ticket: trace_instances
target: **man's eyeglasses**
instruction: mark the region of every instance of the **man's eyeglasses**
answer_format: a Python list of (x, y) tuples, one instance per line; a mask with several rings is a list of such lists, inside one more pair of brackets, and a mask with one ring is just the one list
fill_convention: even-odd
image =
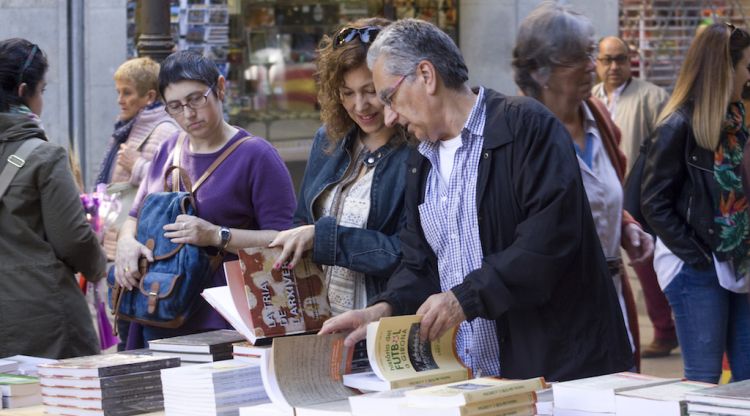
[(187, 103), (183, 104), (178, 101), (171, 101), (165, 105), (165, 111), (173, 116), (177, 116), (183, 114), (185, 105), (186, 106), (193, 110), (197, 110), (205, 106), (208, 100), (208, 96), (212, 90), (213, 86), (211, 86), (204, 94), (200, 95), (192, 95), (186, 98)]
[(615, 56), (607, 55), (601, 56), (596, 58), (598, 62), (606, 66), (610, 66), (614, 62), (619, 65), (623, 65), (629, 62), (629, 56), (625, 54), (621, 54)]
[(372, 43), (381, 30), (381, 28), (376, 26), (365, 26), (367, 27), (357, 28), (350, 27), (342, 29), (336, 36), (332, 47), (337, 48), (352, 41), (358, 37), (363, 45), (368, 45)]
[(391, 108), (392, 104), (392, 100), (394, 96), (405, 79), (406, 79), (407, 75), (404, 75), (391, 87), (381, 91), (379, 97), (382, 102), (386, 107)]

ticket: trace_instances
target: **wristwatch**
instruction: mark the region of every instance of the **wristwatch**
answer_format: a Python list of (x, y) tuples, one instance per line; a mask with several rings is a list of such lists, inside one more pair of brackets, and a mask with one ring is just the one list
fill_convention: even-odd
[(220, 250), (224, 250), (226, 248), (232, 237), (232, 235), (230, 229), (226, 227), (220, 227), (219, 232), (220, 240), (221, 242), (219, 248)]

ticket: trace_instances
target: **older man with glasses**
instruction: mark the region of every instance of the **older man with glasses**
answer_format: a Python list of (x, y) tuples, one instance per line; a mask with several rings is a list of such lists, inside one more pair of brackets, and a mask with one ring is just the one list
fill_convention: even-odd
[[(596, 60), (596, 70), (601, 82), (592, 88), (592, 94), (606, 104), (614, 122), (620, 129), (622, 136), (620, 147), (628, 159), (627, 174), (638, 156), (640, 146), (655, 132), (658, 116), (670, 96), (664, 89), (644, 80), (632, 77), (630, 60), (631, 54), (627, 43), (621, 38), (611, 36), (600, 39), (598, 56)], [(642, 287), (648, 315), (655, 331), (652, 342), (641, 349), (641, 358), (652, 358), (668, 356), (678, 344), (671, 308), (658, 284), (652, 261), (632, 265)]]
[(569, 136), (563, 125), (542, 106), (528, 98), (511, 98), (484, 87), (473, 90), (468, 87), (468, 70), (455, 43), (434, 25), (414, 19), (404, 19), (385, 28), (370, 48), (368, 58), (376, 90), (385, 107), (385, 124), (402, 124), (422, 142), (407, 161), (406, 226), (401, 235), (403, 259), (384, 293), (372, 300), (368, 308), (343, 314), (328, 320), (321, 332), (355, 330), (346, 339), (348, 346), (365, 336), (366, 324), (384, 316), (414, 313), (422, 315), (421, 339), (435, 339), (447, 329), (459, 325), (456, 348), (462, 360), (478, 375), (501, 375), (512, 379), (542, 376), (557, 381), (628, 370), (632, 365), (632, 356), (616, 296), (598, 240)]

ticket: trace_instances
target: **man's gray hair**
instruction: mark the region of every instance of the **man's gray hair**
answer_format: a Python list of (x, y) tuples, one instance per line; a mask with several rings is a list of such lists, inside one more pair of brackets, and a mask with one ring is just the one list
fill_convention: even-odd
[(589, 53), (594, 44), (594, 29), (592, 23), (587, 17), (553, 1), (545, 1), (533, 10), (521, 23), (513, 53), (512, 65), (514, 72), (514, 79), (519, 88), (528, 96), (539, 98), (543, 87), (548, 80), (552, 69), (555, 65), (576, 63), (589, 58), (583, 54)]
[(368, 66), (372, 69), (376, 59), (382, 54), (387, 58), (385, 69), (390, 75), (401, 76), (413, 74), (419, 62), (425, 60), (433, 64), (446, 87), (453, 89), (460, 89), (468, 79), (468, 71), (458, 47), (448, 35), (432, 24), (421, 20), (409, 18), (394, 22), (379, 33), (375, 41), (369, 48), (367, 59)]

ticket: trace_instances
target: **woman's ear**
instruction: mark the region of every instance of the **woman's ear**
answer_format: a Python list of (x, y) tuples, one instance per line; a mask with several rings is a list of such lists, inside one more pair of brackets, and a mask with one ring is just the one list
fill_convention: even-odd
[(226, 81), (224, 76), (220, 75), (218, 79), (217, 78), (216, 89), (217, 95), (219, 100), (223, 102), (225, 95), (225, 83)]
[(28, 84), (24, 82), (19, 85), (17, 90), (17, 94), (19, 98), (23, 98), (28, 91)]
[(156, 91), (152, 89), (151, 89), (146, 92), (147, 99), (148, 105), (149, 105), (153, 104), (156, 100), (158, 95)]

